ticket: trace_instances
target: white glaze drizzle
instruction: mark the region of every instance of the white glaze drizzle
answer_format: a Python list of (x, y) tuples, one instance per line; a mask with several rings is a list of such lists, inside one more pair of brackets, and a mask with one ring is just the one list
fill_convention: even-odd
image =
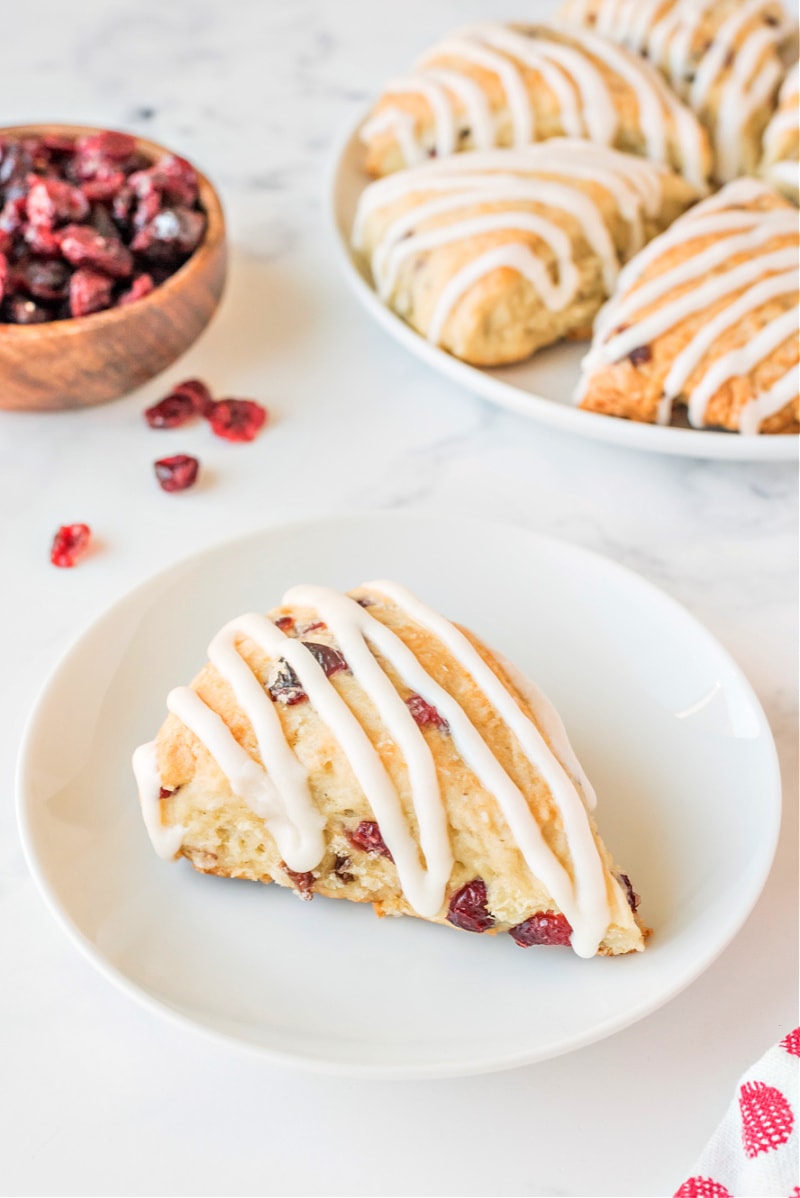
[(158, 766), (156, 742), (149, 742), (138, 747), (132, 756), (132, 765), (137, 784), (140, 805), (145, 826), (153, 846), (159, 857), (172, 860), (180, 850), (186, 831), (184, 825), (163, 825), (161, 813), (161, 792), (162, 784)]
[[(534, 116), (524, 79), (515, 63), (506, 57), (468, 38), (456, 36), (441, 42), (420, 57), (417, 66), (424, 67), (444, 57), (460, 58), (494, 74), (498, 79), (505, 95), (512, 126), (512, 145), (517, 146), (528, 145), (535, 137)], [(449, 66), (449, 70), (456, 70), (455, 66)]]
[(384, 89), (386, 94), (417, 94), (422, 96), (430, 107), (434, 120), (434, 150), (439, 157), (447, 157), (455, 151), (457, 134), (455, 112), (446, 90), (441, 84), (428, 76), (409, 76), (391, 81)]
[(362, 125), (360, 133), (361, 140), (366, 142), (388, 130), (392, 132), (396, 138), (405, 166), (413, 166), (424, 160), (426, 155), (416, 135), (416, 122), (411, 114), (394, 106), (382, 110)]
[[(368, 218), (377, 210), (417, 193), (426, 198), (389, 220), (372, 248), (371, 268), (381, 299), (391, 301), (403, 263), (417, 253), (493, 230), (526, 230), (542, 238), (556, 259), (557, 277), (554, 281), (546, 267), (535, 259), (526, 243), (517, 242), (496, 247), (469, 263), (447, 283), (437, 300), (427, 335), (438, 344), (452, 309), (470, 286), (499, 266), (516, 270), (529, 280), (550, 310), (562, 309), (575, 293), (579, 282), (571, 241), (559, 225), (521, 206), (525, 202), (552, 206), (576, 218), (585, 240), (600, 260), (605, 290), (613, 289), (619, 269), (619, 255), (598, 205), (591, 196), (570, 182), (570, 178), (590, 180), (612, 193), (629, 228), (628, 254), (636, 253), (644, 240), (643, 215), (658, 210), (661, 169), (653, 164), (589, 142), (555, 139), (520, 151), (493, 151), (446, 159), (379, 180), (363, 191), (355, 217), (352, 239), (355, 248), (363, 249)], [(462, 220), (425, 229), (424, 223), (452, 212), (492, 203), (505, 205), (501, 212), (467, 215)], [(567, 176), (566, 180), (553, 180), (549, 174)], [(518, 175), (506, 173), (516, 167)]]
[(800, 393), (800, 366), (796, 365), (766, 392), (761, 394), (745, 406), (740, 416), (740, 432), (745, 435), (753, 435), (758, 433), (763, 422), (771, 416), (778, 412), (794, 397)]
[(594, 955), (608, 925), (609, 913), (603, 868), (581, 796), (540, 732), (460, 630), (397, 583), (380, 580), (365, 585), (384, 594), (410, 618), (436, 636), (459, 663), (510, 728), (524, 752), (546, 782), (560, 812), (573, 861), (574, 884), (546, 845), (525, 799), (453, 699), (435, 683), (426, 697), (447, 720), (461, 756), (498, 802), (531, 872), (543, 881), (573, 927), (572, 946), (579, 956)]
[[(447, 722), (457, 750), (484, 787), (494, 795), (531, 871), (548, 889), (573, 928), (572, 945), (578, 956), (594, 956), (610, 919), (603, 864), (585, 810), (594, 804), (593, 792), (570, 747), (562, 723), (544, 698), (532, 689), (524, 692), (556, 749), (565, 756), (563, 767), (539, 730), (467, 640), (453, 625), (392, 582), (367, 584), (388, 597), (411, 619), (438, 637), (509, 726), (529, 760), (547, 784), (562, 821), (572, 862), (573, 878), (548, 847), (524, 797), (458, 704), (427, 672), (405, 643), (357, 602), (326, 587), (299, 586), (287, 591), (283, 604), (312, 608), (328, 627), (355, 678), (368, 695), (388, 733), (403, 755), (419, 833), (419, 845), (413, 836), (395, 788), (372, 742), (319, 664), (300, 640), (284, 636), (268, 619), (251, 614), (230, 622), (212, 641), (213, 660), (228, 681), (257, 738), (263, 766), (242, 747), (219, 716), (190, 688), (178, 688), (168, 695), (168, 707), (206, 747), (235, 792), (267, 823), (289, 868), (312, 870), (324, 854), (323, 821), (310, 799), (305, 771), (287, 744), (271, 700), (236, 648), (242, 636), (272, 655), (278, 655), (291, 665), (310, 703), (340, 745), (377, 818), (385, 842), (393, 856), (404, 895), (417, 913), (430, 917), (440, 913), (453, 864), (448, 825), (432, 756), (425, 737), (372, 650), (386, 660), (409, 688), (434, 707)], [(137, 749), (134, 759), (148, 831), (161, 855), (175, 856), (186, 830), (161, 826), (157, 803), (160, 784), (154, 744)]]
[[(579, 403), (590, 386), (593, 371), (602, 364), (619, 361), (639, 345), (649, 343), (688, 316), (739, 290), (743, 293), (701, 326), (675, 359), (667, 375), (657, 413), (657, 423), (668, 423), (673, 402), (723, 333), (769, 300), (798, 290), (797, 248), (762, 249), (777, 238), (796, 237), (797, 214), (783, 206), (765, 210), (741, 209), (736, 205), (753, 201), (771, 193), (757, 180), (740, 179), (695, 207), (636, 256), (620, 273), (618, 295), (603, 307), (596, 321), (594, 343), (584, 359), (576, 399)], [(689, 401), (688, 419), (696, 427), (704, 426), (709, 401), (730, 378), (749, 375), (766, 356), (797, 332), (797, 313), (794, 307), (771, 318), (744, 346), (737, 347), (713, 361), (693, 389)], [(701, 251), (629, 291), (648, 266), (676, 246), (710, 234), (728, 234)], [(763, 418), (780, 409), (779, 397), (792, 398), (791, 384), (781, 379), (769, 390), (768, 397), (760, 396), (745, 407), (747, 430), (756, 432)], [(635, 316), (660, 298), (744, 253), (748, 259), (707, 279), (695, 288), (639, 319)], [(609, 336), (612, 329), (626, 323), (622, 331)]]
[(442, 68), (432, 68), (421, 73), (423, 78), (430, 79), (449, 89), (461, 101), (469, 127), (474, 148), (479, 151), (491, 148), (496, 142), (494, 119), (486, 96), (482, 88), (469, 76)]

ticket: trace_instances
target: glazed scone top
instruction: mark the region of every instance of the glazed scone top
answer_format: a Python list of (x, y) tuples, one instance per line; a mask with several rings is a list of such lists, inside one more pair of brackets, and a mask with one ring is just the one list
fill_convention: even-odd
[[(519, 147), (553, 136), (576, 137), (639, 152), (656, 161), (669, 162), (700, 189), (709, 176), (710, 162), (706, 136), (696, 119), (650, 66), (609, 40), (582, 29), (553, 24), (530, 26), (486, 22), (461, 29), (426, 52), (418, 61), (413, 74), (390, 81), (360, 135), (369, 147), (388, 138), (396, 139), (400, 160), (394, 166), (414, 166), (430, 156), (444, 157), (464, 149), (486, 150), (498, 145)], [(379, 154), (369, 152), (368, 170), (383, 175)], [(638, 145), (629, 144), (634, 134)]]
[[(355, 779), (369, 801), (396, 866), (406, 900), (422, 916), (433, 917), (441, 910), (453, 864), (447, 821), (433, 757), (420, 727), (377, 656), (386, 661), (401, 681), (436, 712), (459, 754), (480, 783), (495, 799), (530, 871), (544, 883), (573, 928), (572, 945), (578, 956), (594, 956), (609, 924), (610, 910), (603, 866), (588, 814), (595, 796), (576, 759), (557, 714), (538, 692), (525, 692), (538, 718), (535, 724), (462, 631), (396, 583), (380, 581), (358, 589), (355, 599), (325, 587), (299, 586), (286, 593), (283, 604), (313, 612), (333, 638), (349, 670), (377, 712), (385, 732), (404, 756), (419, 844), (415, 838), (396, 789), (372, 741), (315, 656), (300, 639), (287, 636), (268, 618), (251, 614), (230, 622), (211, 642), (210, 662), (230, 686), (255, 735), (260, 762), (245, 750), (227, 726), (193, 688), (183, 687), (169, 693), (168, 708), (208, 750), (231, 787), (265, 822), (290, 870), (308, 871), (318, 864), (324, 854), (323, 820), (313, 803), (304, 767), (288, 743), (274, 702), (236, 647), (247, 638), (271, 659), (288, 664), (318, 715), (326, 723), (349, 760)], [(445, 652), (467, 673), (494, 714), (547, 785), (561, 821), (572, 863), (569, 871), (550, 848), (525, 797), (456, 699), (430, 675), (405, 641), (369, 612), (370, 595), (388, 602), (440, 642)], [(171, 857), (180, 849), (181, 828), (161, 829), (158, 810), (161, 785), (154, 743), (137, 749), (134, 762), (145, 821), (157, 851)]]
[[(729, 379), (750, 374), (780, 346), (797, 343), (798, 212), (755, 178), (736, 180), (683, 215), (622, 269), (616, 293), (598, 315), (592, 347), (584, 359), (576, 399), (582, 403), (592, 386), (597, 371), (626, 358), (654, 342), (692, 314), (709, 312), (673, 360), (663, 381), (657, 423), (669, 424), (673, 402), (689, 389), (688, 418), (693, 427), (704, 427), (710, 400)], [(751, 399), (737, 417), (741, 433), (757, 433), (762, 423), (791, 403), (798, 394), (797, 352), (789, 354), (768, 389)], [(768, 304), (770, 315), (749, 331), (748, 320)], [(721, 354), (717, 346), (739, 328), (734, 347)]]
[(585, 25), (644, 56), (664, 73), (671, 85), (712, 132), (718, 178), (724, 182), (756, 168), (758, 142), (783, 74), (781, 51), (794, 30), (781, 0), (568, 0), (559, 12), (564, 21)]
[[(472, 152), (430, 162), (371, 183), (360, 196), (352, 234), (353, 247), (368, 256), (378, 294), (390, 303), (402, 270), (416, 255), (489, 234), (502, 234), (502, 242), (478, 254), (451, 278), (436, 300), (427, 329), (428, 338), (437, 344), (452, 310), (464, 293), (483, 277), (503, 266), (514, 269), (528, 278), (546, 307), (555, 312), (567, 306), (581, 284), (575, 260), (581, 243), (599, 260), (606, 294), (614, 287), (621, 261), (633, 255), (645, 243), (644, 223), (660, 211), (667, 185), (685, 193), (683, 206), (695, 196), (688, 185), (662, 165), (586, 141), (554, 139), (521, 149)], [(614, 243), (608, 212), (597, 200), (604, 193), (627, 232), (620, 248)], [(531, 243), (544, 245), (544, 259), (532, 252)]]
[(763, 142), (764, 154), (762, 173), (774, 186), (797, 201), (799, 186), (798, 158), (800, 158), (800, 85), (798, 74), (799, 63), (795, 63), (787, 74), (780, 91), (778, 106), (765, 130)]

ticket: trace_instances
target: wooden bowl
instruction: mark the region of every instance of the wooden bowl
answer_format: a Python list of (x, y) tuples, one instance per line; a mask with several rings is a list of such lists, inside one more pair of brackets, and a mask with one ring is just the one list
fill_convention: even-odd
[[(52, 410), (94, 405), (124, 396), (166, 368), (190, 347), (214, 315), (224, 287), (227, 258), (224, 217), (220, 199), (208, 179), (198, 172), (200, 201), (207, 217), (207, 230), (201, 244), (179, 270), (142, 299), (124, 307), (112, 308), (84, 317), (26, 326), (0, 323), (0, 409)], [(34, 136), (51, 133), (79, 136), (100, 131), (89, 127), (55, 124), (0, 128), (0, 136)], [(137, 148), (154, 160), (172, 151), (146, 139), (137, 139)]]

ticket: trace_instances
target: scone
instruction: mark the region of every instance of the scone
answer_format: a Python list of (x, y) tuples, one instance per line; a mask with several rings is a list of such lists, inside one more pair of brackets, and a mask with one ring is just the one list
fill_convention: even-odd
[(780, 91), (778, 106), (765, 130), (763, 142), (763, 156), (760, 169), (761, 176), (782, 194), (796, 204), (800, 201), (800, 166), (798, 162), (800, 155), (800, 87), (798, 76), (798, 63), (788, 72)]
[(554, 137), (584, 138), (671, 165), (700, 189), (710, 175), (711, 159), (707, 136), (692, 112), (666, 87), (660, 74), (639, 58), (606, 39), (579, 28), (488, 22), (461, 29), (423, 54), (412, 74), (388, 83), (360, 134), (366, 148), (365, 168), (370, 175), (381, 176), (420, 163), (429, 157), (443, 158), (460, 151), (523, 146)]
[(250, 614), (231, 621), (211, 641), (208, 664), (191, 684), (168, 694), (168, 716), (156, 739), (133, 754), (142, 810), (156, 852), (167, 858), (183, 856), (202, 872), (284, 885), (306, 899), (316, 895), (372, 903), (378, 915), (410, 915), (473, 932), (509, 933), (518, 944), (569, 944), (580, 957), (641, 951), (647, 931), (636, 916), (637, 897), (627, 876), (616, 869), (593, 824), (594, 793), (568, 741), (561, 719), (543, 696), (468, 631), (455, 626), (394, 582), (374, 582), (345, 594), (320, 586), (294, 586), (268, 617)]
[(633, 259), (621, 272), (616, 293), (598, 317), (592, 346), (585, 359), (577, 399), (584, 409), (651, 423), (669, 424), (674, 412), (683, 413), (694, 428), (709, 426), (744, 433), (799, 433), (798, 396), (798, 212), (762, 182), (743, 177), (693, 208)]
[(582, 25), (643, 56), (660, 69), (676, 93), (683, 98), (711, 134), (715, 160), (715, 176), (721, 183), (757, 170), (761, 154), (761, 137), (774, 104), (784, 69), (782, 58), (795, 31), (781, 0), (566, 0), (558, 13), (566, 28)]
[(354, 248), (364, 256), (381, 299), (423, 336), (469, 364), (488, 366), (518, 361), (566, 336), (586, 335), (594, 317), (614, 286), (620, 265), (698, 198), (690, 183), (666, 167), (586, 141), (555, 139), (522, 149), (473, 152), (439, 160), (372, 182), (361, 195), (352, 236)]

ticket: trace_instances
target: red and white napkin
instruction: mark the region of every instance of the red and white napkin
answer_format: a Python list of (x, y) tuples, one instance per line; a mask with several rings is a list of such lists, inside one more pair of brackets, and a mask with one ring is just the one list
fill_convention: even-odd
[(800, 1106), (798, 1099), (798, 1070), (800, 1054), (800, 1028), (795, 1028), (744, 1074), (726, 1114), (701, 1156), (692, 1174), (677, 1190), (674, 1198), (800, 1198), (800, 1137), (798, 1133)]

